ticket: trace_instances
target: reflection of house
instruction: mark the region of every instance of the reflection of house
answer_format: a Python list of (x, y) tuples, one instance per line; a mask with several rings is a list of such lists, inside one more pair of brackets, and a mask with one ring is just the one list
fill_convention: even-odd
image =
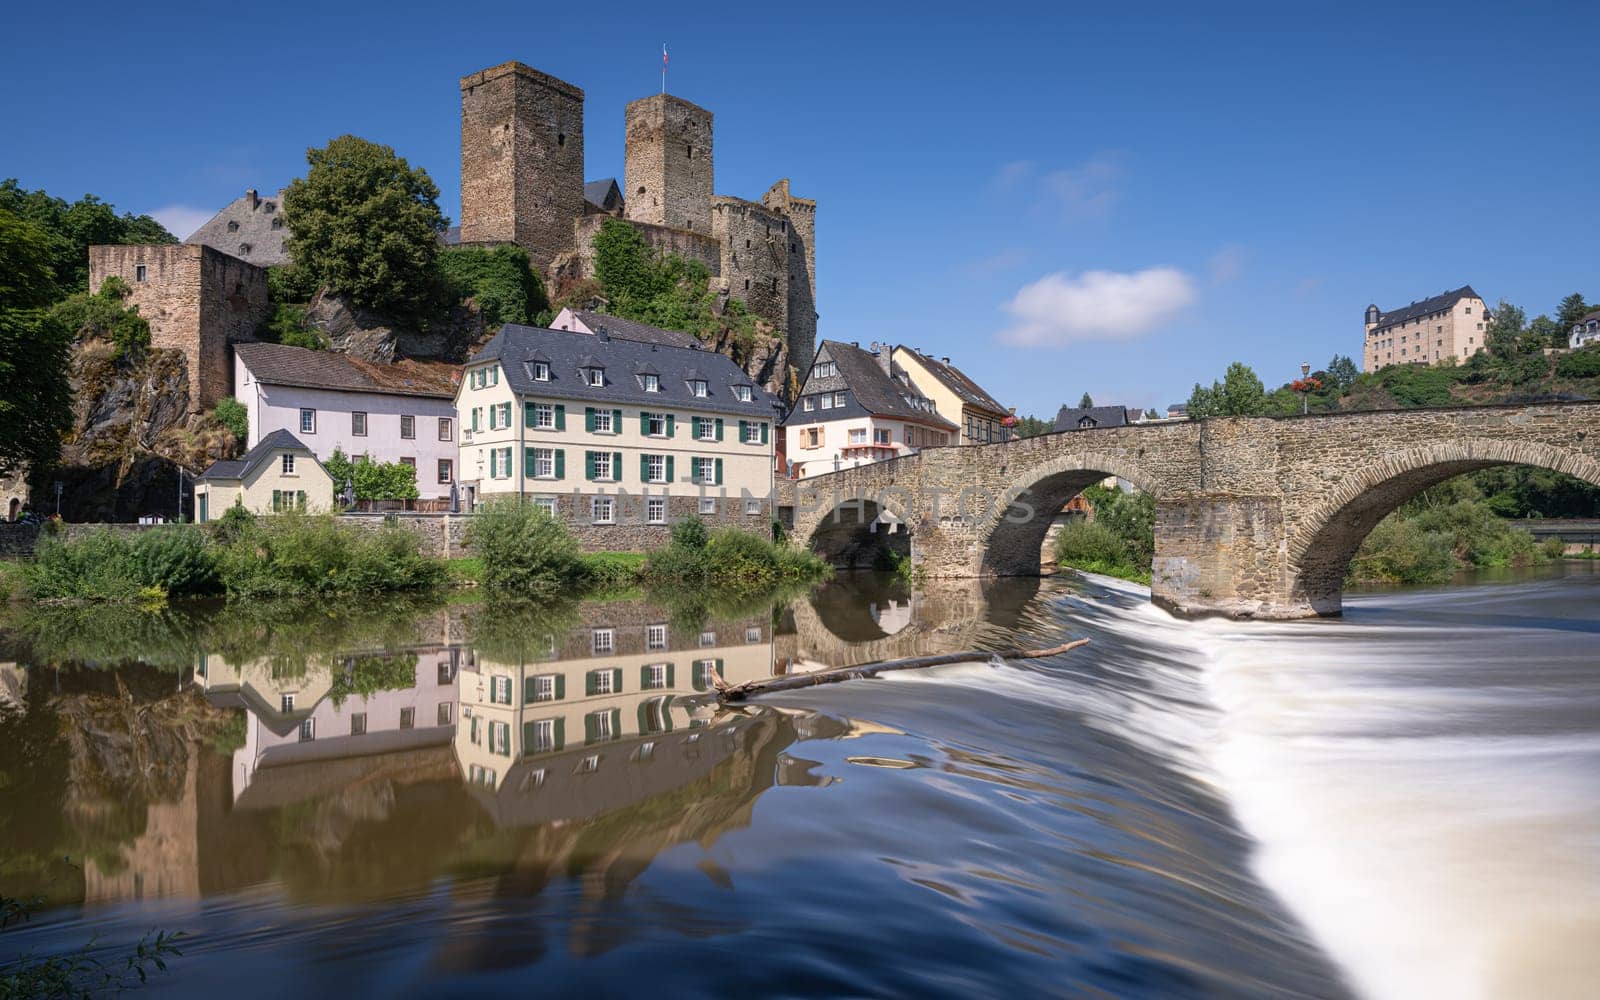
[(681, 697), (709, 691), (711, 670), (733, 683), (771, 675), (770, 628), (762, 618), (709, 625), (698, 634), (683, 634), (669, 625), (666, 611), (658, 609), (658, 621), (639, 621), (638, 611), (651, 612), (647, 605), (626, 608), (633, 619), (625, 623), (606, 618), (607, 604), (584, 608), (590, 624), (547, 638), (542, 655), (513, 662), (484, 655), (463, 666), (459, 687), (461, 719), (454, 743), (469, 783), (498, 788), (518, 761), (587, 750), (576, 766), (593, 768), (639, 740), (689, 728), (694, 724)]
[(922, 392), (902, 367), (894, 362), (890, 346), (881, 344), (876, 352), (863, 351), (859, 346), (830, 340), (822, 342), (796, 401), (784, 422), (785, 452), (797, 479), (916, 453), (920, 448), (954, 444), (960, 428), (939, 414), (935, 402)]
[(311, 451), (287, 430), (277, 430), (265, 437), (240, 460), (217, 460), (197, 479), (195, 487), (197, 520), (202, 523), (222, 517), (229, 507), (238, 504), (254, 513), (268, 513), (285, 510), (329, 511), (332, 507), (334, 490), (332, 479)]

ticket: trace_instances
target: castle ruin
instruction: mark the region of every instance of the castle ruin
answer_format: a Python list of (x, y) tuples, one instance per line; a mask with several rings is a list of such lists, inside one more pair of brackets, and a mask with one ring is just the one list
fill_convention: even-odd
[[(713, 275), (713, 287), (744, 302), (752, 314), (770, 323), (786, 341), (791, 365), (805, 372), (815, 351), (815, 201), (792, 196), (787, 179), (778, 182), (757, 202), (714, 193), (713, 113), (677, 97), (662, 93), (631, 102), (625, 109), (625, 165), (620, 207), (611, 196), (602, 205), (585, 198), (582, 89), (518, 62), (508, 62), (462, 78), (461, 244), (520, 244), (544, 276), (593, 277), (593, 237), (606, 220), (620, 213), (658, 251), (702, 262)], [(609, 182), (599, 181), (590, 190), (615, 190)]]

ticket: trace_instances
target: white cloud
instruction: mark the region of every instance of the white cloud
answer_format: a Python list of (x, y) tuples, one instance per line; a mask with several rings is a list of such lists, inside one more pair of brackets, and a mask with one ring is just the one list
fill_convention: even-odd
[(182, 205), (169, 205), (154, 210), (148, 213), (181, 241), (185, 239), (217, 213), (214, 209), (205, 209)]
[(1212, 283), (1219, 285), (1232, 281), (1242, 273), (1247, 254), (1244, 248), (1236, 244), (1227, 244), (1222, 247), (1210, 258), (1209, 267)]
[(1062, 346), (1075, 341), (1122, 339), (1138, 336), (1173, 318), (1195, 299), (1194, 282), (1187, 274), (1174, 268), (1158, 267), (1131, 273), (1087, 271), (1075, 276), (1062, 272), (1050, 274), (1021, 288), (1002, 308), (1012, 316), (1012, 325), (998, 335), (1002, 341), (1022, 346)]

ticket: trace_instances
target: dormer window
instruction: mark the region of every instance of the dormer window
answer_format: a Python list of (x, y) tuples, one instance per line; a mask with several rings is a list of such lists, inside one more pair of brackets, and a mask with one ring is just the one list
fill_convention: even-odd
[(813, 377), (821, 378), (833, 376), (837, 374), (837, 370), (836, 363), (831, 361), (820, 362), (815, 365), (812, 372)]
[(660, 385), (659, 376), (654, 374), (643, 374), (641, 377), (641, 383), (644, 391), (648, 392), (655, 393), (660, 391)]
[(550, 366), (547, 362), (539, 361), (530, 362), (531, 377), (536, 381), (547, 382), (551, 380), (551, 370)]
[(693, 379), (688, 381), (689, 388), (693, 396), (703, 398), (708, 396), (708, 384), (705, 380)]
[(234, 220), (230, 220), (227, 224), (227, 228), (228, 232), (236, 232), (239, 228), (238, 222)]
[(742, 402), (752, 402), (752, 387), (745, 385), (737, 385), (732, 388), (736, 398)]
[(586, 367), (581, 369), (584, 381), (588, 385), (592, 387), (604, 387), (604, 369), (600, 367)]

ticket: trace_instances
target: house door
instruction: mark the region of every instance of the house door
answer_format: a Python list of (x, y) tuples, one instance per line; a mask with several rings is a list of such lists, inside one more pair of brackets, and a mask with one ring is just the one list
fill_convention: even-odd
[(471, 512), (475, 510), (476, 502), (476, 486), (472, 485), (465, 486), (466, 498), (466, 511)]
[(198, 515), (197, 519), (199, 523), (206, 523), (208, 520), (208, 495), (203, 493), (198, 496)]
[(11, 522), (17, 521), (20, 513), (20, 499), (13, 497), (9, 503), (8, 515), (7, 520)]

